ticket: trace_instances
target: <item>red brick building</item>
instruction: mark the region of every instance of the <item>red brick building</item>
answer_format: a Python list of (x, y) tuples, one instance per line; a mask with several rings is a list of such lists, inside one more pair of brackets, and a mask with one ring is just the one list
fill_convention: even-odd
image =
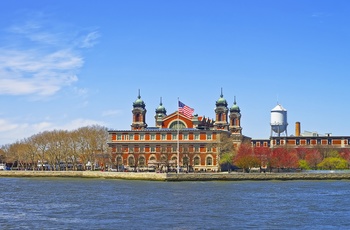
[(188, 116), (176, 111), (168, 115), (166, 110), (161, 101), (158, 107), (155, 111), (155, 127), (148, 127), (146, 120), (146, 106), (140, 95), (133, 104), (131, 130), (109, 130), (109, 140), (108, 144), (112, 151), (113, 159), (115, 164), (119, 170), (148, 170), (152, 168), (163, 171), (176, 170), (178, 162), (181, 171), (219, 171), (220, 145), (221, 135), (234, 136), (233, 145), (238, 146), (246, 137), (242, 136), (241, 117), (240, 110), (235, 101), (229, 109), (228, 104), (222, 93), (215, 104), (215, 120), (196, 115)]

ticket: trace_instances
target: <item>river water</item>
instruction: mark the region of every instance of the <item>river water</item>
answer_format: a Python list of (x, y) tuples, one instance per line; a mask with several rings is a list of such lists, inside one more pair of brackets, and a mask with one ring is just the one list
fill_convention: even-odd
[(281, 181), (207, 182), (166, 182), (95, 179), (63, 178), (0, 178), (1, 183), (0, 194), (0, 229), (153, 229), (173, 229), (177, 230), (194, 229), (243, 229), (247, 228), (268, 229), (350, 229), (350, 181)]

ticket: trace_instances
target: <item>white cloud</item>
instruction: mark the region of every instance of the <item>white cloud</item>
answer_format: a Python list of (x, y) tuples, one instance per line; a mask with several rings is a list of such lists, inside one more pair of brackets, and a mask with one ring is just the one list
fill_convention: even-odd
[[(84, 63), (83, 58), (79, 53), (79, 48), (91, 47), (96, 43), (99, 36), (97, 31), (86, 34), (82, 42), (80, 38), (75, 38), (69, 30), (65, 31), (54, 31), (54, 26), (47, 25), (43, 26), (41, 23), (31, 20), (21, 25), (11, 26), (10, 34), (4, 34), (16, 39), (7, 40), (7, 44), (0, 45), (0, 93), (12, 95), (35, 95), (44, 96), (53, 95), (63, 88), (70, 85), (78, 80), (77, 74)], [(79, 39), (81, 46), (76, 46)]]
[(120, 112), (119, 110), (106, 110), (108, 111), (103, 111), (102, 114), (102, 116), (106, 117), (107, 116), (113, 116), (121, 113)]
[(100, 36), (100, 34), (96, 31), (90, 33), (84, 37), (81, 45), (82, 48), (90, 48), (94, 46), (97, 42), (97, 40)]

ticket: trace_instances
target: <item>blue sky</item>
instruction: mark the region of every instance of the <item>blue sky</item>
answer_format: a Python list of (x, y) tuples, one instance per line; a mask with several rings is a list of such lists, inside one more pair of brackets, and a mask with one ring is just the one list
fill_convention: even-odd
[(129, 129), (132, 121), (132, 104), (137, 98), (139, 88), (146, 105), (148, 126), (154, 126), (154, 112), (161, 98), (169, 114), (177, 110), (177, 99), (194, 108), (196, 114), (214, 119), (214, 108), (222, 87), (224, 97), (231, 107), (235, 96), (242, 113), (243, 134), (255, 138), (268, 138), (270, 134), (270, 111), (279, 103), (288, 110), (288, 134), (294, 134), (296, 120), (301, 122), (301, 131), (316, 131), (320, 134), (329, 133), (333, 135), (350, 135), (349, 106), (349, 78), (350, 32), (349, 1), (267, 0), (224, 0), (220, 1), (192, 0), (165, 1), (157, 0), (144, 1), (80, 0), (36, 0), (26, 1), (0, 1), (0, 144), (12, 143), (42, 131), (58, 129), (72, 130), (84, 126), (97, 124), (112, 129)]

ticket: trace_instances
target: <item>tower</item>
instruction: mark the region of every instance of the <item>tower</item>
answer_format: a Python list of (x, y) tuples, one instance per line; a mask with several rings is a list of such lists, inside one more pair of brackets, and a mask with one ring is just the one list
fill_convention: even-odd
[(140, 94), (140, 90), (139, 90), (137, 99), (133, 104), (133, 108), (132, 112), (133, 116), (133, 120), (131, 126), (131, 130), (139, 130), (143, 129), (147, 127), (146, 120), (146, 114), (147, 110), (146, 110), (144, 101), (141, 98)]
[(155, 121), (156, 127), (162, 128), (163, 124), (163, 118), (167, 116), (166, 113), (167, 112), (165, 108), (162, 103), (162, 98), (160, 98), (160, 103), (158, 107), (156, 108), (155, 113), (156, 113), (155, 117)]
[(229, 126), (228, 121), (228, 111), (227, 104), (228, 106), (226, 99), (223, 98), (222, 88), (220, 97), (216, 102), (216, 106), (215, 111), (216, 117), (214, 125), (214, 129), (221, 130), (228, 130)]
[(279, 138), (281, 135), (281, 133), (285, 133), (285, 136), (287, 136), (287, 124), (288, 126), (287, 119), (287, 110), (284, 108), (279, 104), (276, 105), (271, 111), (271, 124), (270, 122), (271, 128), (271, 138), (273, 134), (273, 132), (277, 134)]
[(239, 106), (236, 103), (236, 97), (234, 97), (234, 103), (231, 107), (230, 110), (230, 114), (229, 116), (230, 120), (230, 124), (229, 129), (231, 133), (231, 134), (236, 135), (242, 135), (241, 119), (241, 115)]

